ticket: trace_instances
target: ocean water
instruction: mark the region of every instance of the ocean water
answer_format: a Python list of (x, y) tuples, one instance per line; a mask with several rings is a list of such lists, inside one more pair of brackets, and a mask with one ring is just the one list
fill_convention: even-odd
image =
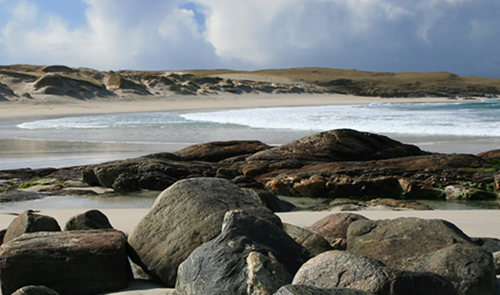
[(271, 145), (278, 145), (325, 130), (346, 128), (386, 135), (400, 141), (417, 145), (428, 151), (478, 153), (483, 151), (500, 148), (500, 99), (486, 99), (481, 101), (438, 103), (376, 103), (368, 105), (346, 105), (307, 107), (283, 107), (182, 113), (178, 112), (118, 114), (108, 115), (80, 116), (0, 123), (0, 170), (24, 167), (56, 167), (94, 163), (137, 156), (155, 152), (174, 151), (193, 144), (213, 141), (236, 140), (259, 140)]

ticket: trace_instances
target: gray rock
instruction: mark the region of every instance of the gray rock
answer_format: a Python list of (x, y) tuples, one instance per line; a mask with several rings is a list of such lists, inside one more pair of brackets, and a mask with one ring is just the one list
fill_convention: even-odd
[(321, 254), (311, 259), (300, 268), (293, 280), (293, 284), (302, 285), (309, 285), (324, 289), (341, 288), (349, 288), (382, 295), (405, 295), (409, 294), (416, 295), (445, 294), (456, 295), (457, 293), (455, 289), (451, 283), (437, 275), (432, 273), (414, 272), (396, 270), (386, 267), (381, 261), (371, 258), (363, 256), (359, 256), (345, 251), (329, 251)]
[(330, 289), (323, 289), (312, 286), (304, 285), (287, 285), (280, 288), (274, 295), (374, 295), (373, 293), (369, 293), (353, 289), (340, 288)]
[(177, 282), (175, 287), (178, 294), (230, 294), (235, 295), (242, 294), (272, 294), (282, 286), (290, 283), (293, 276), (299, 268), (309, 257), (308, 251), (293, 240), (283, 229), (268, 221), (252, 215), (242, 210), (234, 210), (226, 213), (221, 234), (212, 240), (197, 248), (179, 267)]
[(470, 238), (454, 225), (444, 220), (430, 220), (415, 218), (398, 218), (391, 220), (363, 220), (352, 223), (348, 229), (347, 238), (347, 251), (357, 254), (372, 257), (380, 260), (390, 267), (403, 269), (414, 266), (412, 262), (417, 258), (447, 247), (456, 243), (465, 243), (474, 244)]
[(19, 289), (13, 293), (11, 294), (14, 295), (58, 295), (60, 294), (51, 289), (44, 286), (39, 286), (29, 285), (31, 286), (26, 286)]
[(76, 230), (83, 230), (104, 229), (114, 229), (110, 223), (108, 218), (101, 211), (97, 210), (90, 210), (86, 212), (73, 217), (68, 220), (65, 227), (65, 231)]
[(324, 252), (328, 251), (333, 250), (332, 246), (323, 237), (308, 230), (289, 224), (284, 223), (284, 228), (288, 235), (290, 235), (297, 243), (301, 245), (309, 251), (312, 256), (316, 256)]
[(459, 293), (468, 295), (477, 294), (495, 294), (496, 283), (495, 278), (495, 270), (491, 254), (479, 246), (454, 225), (442, 220), (429, 220), (413, 218), (400, 218), (392, 220), (366, 221), (357, 221), (348, 228), (348, 251), (360, 255), (369, 256), (381, 260), (388, 266), (399, 269), (433, 272), (442, 276), (452, 282)]
[(385, 270), (386, 268), (384, 264), (378, 260), (341, 251), (327, 251), (307, 261), (298, 271), (293, 280), (293, 284), (308, 285), (326, 289), (339, 288), (351, 288), (373, 293), (382, 294), (387, 294), (390, 287), (390, 280)]
[(353, 213), (335, 213), (327, 216), (319, 220), (307, 228), (310, 231), (319, 235), (323, 237), (332, 245), (334, 245), (334, 248), (338, 250), (345, 250), (347, 245), (346, 238), (347, 240), (347, 231), (350, 225), (354, 222), (358, 220), (368, 220), (367, 218), (361, 215)]
[(132, 231), (128, 239), (131, 246), (136, 252), (131, 258), (148, 273), (159, 278), (168, 286), (174, 287), (176, 279), (178, 266), (190, 255), (193, 250), (204, 243), (209, 241), (220, 234), (224, 215), (228, 210), (243, 209), (253, 214), (269, 220), (282, 227), (281, 220), (268, 209), (264, 207), (256, 193), (251, 191), (244, 191), (226, 179), (212, 178), (192, 178), (177, 182), (160, 194), (150, 211)]
[(31, 210), (27, 210), (19, 215), (19, 216), (12, 221), (7, 230), (4, 237), (4, 242), (10, 241), (26, 233), (38, 232), (47, 231), (61, 231), (60, 227), (56, 220), (52, 217), (38, 214)]
[(483, 237), (479, 238), (477, 237), (472, 238), (472, 240), (480, 246), (484, 248), (486, 250), (492, 253), (500, 251), (500, 239), (494, 238), (487, 238)]
[(97, 294), (119, 290), (127, 287), (131, 272), (127, 256), (126, 237), (122, 232), (111, 230), (98, 230), (96, 231), (42, 232), (26, 234), (1, 246), (0, 251), (0, 277), (2, 294), (10, 294), (24, 286), (31, 285), (43, 285), (52, 289), (61, 294)]
[(485, 294), (493, 295), (496, 294), (496, 289), (497, 285), (495, 268), (491, 253), (480, 247), (471, 244), (459, 243), (437, 251), (421, 259), (417, 263), (421, 265), (415, 267), (416, 270), (423, 271), (428, 271), (439, 274), (449, 280), (455, 287), (460, 294), (474, 295)]

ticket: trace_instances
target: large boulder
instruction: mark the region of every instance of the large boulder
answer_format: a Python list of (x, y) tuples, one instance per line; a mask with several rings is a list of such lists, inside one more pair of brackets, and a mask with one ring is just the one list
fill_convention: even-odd
[(297, 243), (281, 228), (270, 222), (252, 215), (242, 210), (234, 210), (226, 213), (221, 234), (217, 237), (197, 248), (179, 267), (179, 273), (176, 285), (176, 293), (181, 294), (210, 294), (214, 295), (221, 294), (272, 294), (282, 286), (290, 283), (294, 275), (299, 268), (309, 257), (308, 251)]
[(241, 189), (227, 179), (211, 178), (192, 178), (177, 182), (159, 195), (150, 211), (138, 224), (132, 231), (128, 239), (130, 244), (136, 253), (132, 258), (139, 265), (143, 267), (146, 272), (161, 279), (164, 283), (171, 287), (175, 285), (178, 266), (199, 246), (209, 241), (220, 234), (221, 228), (225, 213), (230, 210), (243, 209), (255, 215), (271, 221), (277, 225), (282, 226), (280, 219), (264, 206), (255, 192)]
[(348, 252), (337, 250), (325, 252), (311, 259), (300, 268), (293, 280), (293, 284), (302, 285), (309, 285), (324, 289), (341, 288), (350, 288), (381, 295), (404, 295), (408, 294), (417, 295), (445, 294), (456, 295), (457, 293), (452, 284), (438, 275), (430, 273), (402, 271), (389, 268), (384, 265), (381, 261), (368, 257), (356, 255)]
[[(450, 280), (461, 294), (495, 294), (495, 270), (491, 253), (481, 248), (459, 229), (455, 225), (443, 220), (429, 220), (414, 218), (399, 218), (392, 220), (363, 220), (352, 223), (348, 230), (347, 250), (355, 254), (369, 256), (380, 260), (390, 267), (409, 270), (428, 271), (436, 273)], [(477, 292), (479, 284), (482, 291)]]
[(42, 285), (50, 288), (61, 294), (97, 294), (119, 290), (127, 287), (131, 274), (130, 266), (127, 256), (126, 236), (121, 232), (112, 230), (100, 230), (96, 231), (44, 232), (26, 234), (2, 245), (0, 249), (0, 277), (2, 294), (10, 294), (24, 286), (31, 285)]
[(327, 216), (317, 221), (313, 224), (308, 227), (308, 230), (321, 236), (327, 240), (330, 244), (335, 246), (335, 249), (340, 250), (345, 250), (347, 245), (347, 231), (350, 225), (354, 222), (358, 220), (368, 220), (367, 218), (361, 215), (353, 213), (336, 213)]
[(497, 282), (495, 265), (494, 264), (492, 254), (483, 248), (473, 245), (465, 243), (458, 243), (430, 254), (418, 260), (416, 265), (413, 269), (419, 271), (428, 271), (442, 275), (452, 283), (460, 294), (474, 295), (485, 294), (496, 295)]
[(69, 219), (66, 224), (65, 229), (66, 231), (73, 230), (84, 230), (105, 229), (113, 229), (112, 225), (110, 224), (109, 220), (106, 215), (104, 215), (101, 211), (97, 210), (90, 210), (82, 214), (77, 215)]
[(91, 185), (97, 185), (105, 187), (115, 187), (132, 190), (143, 189), (162, 190), (173, 184), (176, 180), (183, 179), (191, 175), (214, 176), (219, 166), (208, 162), (184, 161), (179, 157), (171, 153), (159, 153), (131, 159), (115, 161), (87, 166), (82, 172), (83, 180)]
[(41, 215), (32, 210), (27, 210), (14, 219), (9, 226), (5, 234), (3, 241), (7, 242), (16, 238), (26, 233), (39, 232), (62, 231), (59, 225), (55, 219), (49, 216)]
[(306, 285), (294, 285), (290, 284), (282, 287), (273, 295), (374, 295), (373, 293), (369, 293), (353, 289), (342, 288), (328, 289), (324, 289), (312, 286)]
[(315, 134), (278, 147), (259, 152), (250, 157), (249, 160), (284, 160), (295, 159), (303, 161), (327, 162), (346, 161), (362, 161), (393, 158), (425, 154), (417, 146), (404, 144), (384, 136), (350, 129), (336, 129)]

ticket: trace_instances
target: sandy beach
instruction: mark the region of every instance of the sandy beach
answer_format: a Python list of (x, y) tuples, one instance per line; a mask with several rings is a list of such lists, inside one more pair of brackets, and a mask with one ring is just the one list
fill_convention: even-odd
[(251, 94), (233, 95), (229, 93), (209, 96), (173, 96), (161, 99), (144, 99), (140, 97), (132, 97), (128, 99), (113, 100), (109, 99), (98, 99), (84, 101), (72, 98), (60, 98), (56, 100), (52, 99), (45, 102), (22, 101), (18, 102), (4, 102), (0, 103), (2, 110), (0, 120), (11, 119), (18, 117), (53, 117), (77, 115), (125, 113), (138, 112), (163, 112), (168, 111), (209, 110), (273, 107), (292, 106), (352, 105), (388, 102), (395, 103), (445, 102), (450, 102), (450, 99), (433, 97), (425, 98), (396, 98), (384, 99), (377, 97), (364, 97), (351, 95), (329, 94), (285, 94), (281, 95)]
[[(373, 210), (354, 211), (354, 213), (362, 215), (370, 219), (392, 219), (402, 217), (413, 217), (429, 219), (443, 219), (452, 222), (468, 235), (472, 237), (489, 237), (500, 238), (500, 229), (496, 225), (500, 219), (500, 210), (442, 210), (420, 211), (396, 211), (388, 209), (371, 209)], [(124, 232), (129, 233), (142, 217), (146, 215), (149, 209), (139, 209), (131, 208), (129, 209), (99, 209), (109, 218), (110, 222), (115, 228)], [(340, 212), (335, 210), (333, 211), (302, 211), (282, 213), (276, 214), (281, 218), (283, 222), (302, 227), (307, 227), (323, 217)], [(62, 228), (68, 219), (74, 216), (85, 212), (85, 209), (49, 209), (47, 210), (40, 210), (40, 214), (51, 216), (57, 219)], [(0, 213), (0, 228), (7, 228), (10, 223), (16, 216), (8, 213)]]

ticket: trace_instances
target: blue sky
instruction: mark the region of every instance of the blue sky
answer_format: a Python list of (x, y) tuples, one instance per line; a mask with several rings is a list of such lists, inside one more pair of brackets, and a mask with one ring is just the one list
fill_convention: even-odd
[(500, 0), (228, 0), (0, 0), (0, 64), (62, 64), (74, 67), (87, 67), (103, 70), (135, 69), (140, 70), (225, 69), (248, 70), (300, 67), (324, 67), (392, 72), (413, 71), (425, 72), (446, 71), (462, 75), (500, 77)]

